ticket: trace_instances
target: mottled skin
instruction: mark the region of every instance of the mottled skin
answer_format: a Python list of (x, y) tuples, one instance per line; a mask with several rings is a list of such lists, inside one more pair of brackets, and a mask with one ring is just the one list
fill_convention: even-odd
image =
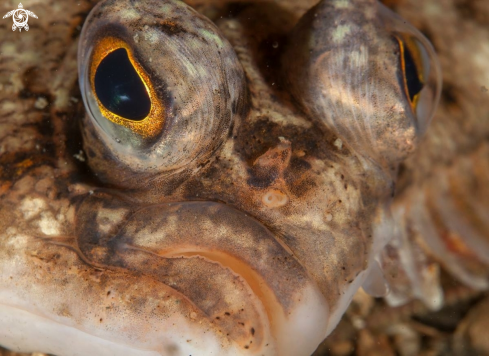
[[(40, 309), (55, 309), (53, 313), (63, 320), (73, 320), (91, 332), (96, 323), (102, 331), (106, 322), (125, 313), (131, 320), (131, 330), (121, 330), (120, 342), (144, 334), (148, 320), (137, 320), (138, 315), (148, 315), (156, 321), (174, 313), (198, 320), (209, 330), (223, 329), (230, 332), (221, 340), (250, 346), (248, 341), (267, 337), (265, 328), (253, 326), (268, 322), (256, 316), (261, 310), (246, 310), (246, 316), (238, 316), (249, 289), (241, 278), (209, 261), (219, 261), (217, 251), (233, 254), (232, 249), (263, 234), (270, 247), (264, 246), (265, 258), (279, 262), (260, 267), (257, 251), (244, 255), (240, 246), (239, 258), (249, 264), (267, 281), (267, 273), (275, 273), (266, 283), (285, 309), (296, 302), (302, 281), (314, 279), (330, 306), (334, 306), (350, 280), (367, 267), (372, 240), (372, 224), (378, 205), (393, 193), (391, 173), (380, 174), (384, 169), (381, 165), (368, 162), (345, 141), (339, 144), (337, 135), (303, 113), (290, 98), (278, 69), (266, 70), (267, 65), (277, 64), (284, 38), (302, 13), (285, 3), (283, 8), (272, 5), (246, 8), (233, 18), (217, 21), (220, 29), (236, 49), (247, 78), (247, 88), (242, 111), (238, 110), (230, 134), (220, 146), (191, 169), (152, 179), (142, 176), (121, 175), (114, 157), (104, 155), (107, 169), (103, 169), (97, 146), (103, 146), (88, 129), (85, 142), (95, 150), (95, 156), (91, 158), (87, 144), (85, 149), (93, 169), (88, 175), (86, 166), (71, 158), (74, 145), (65, 150), (66, 136), (76, 135), (77, 126), (63, 123), (62, 116), (75, 120), (77, 116), (60, 94), (45, 111), (53, 116), (51, 131), (42, 137), (45, 118), (32, 115), (32, 121), (41, 123), (41, 129), (33, 130), (27, 124), (17, 135), (3, 139), (3, 165), (2, 228), (0, 258), (2, 265), (1, 283), (18, 293), (17, 298), (4, 297), (21, 304), (20, 295), (32, 295)], [(171, 257), (174, 250), (150, 239), (152, 233), (145, 230), (169, 228), (167, 235), (176, 234), (182, 227), (170, 227), (164, 222), (173, 215), (179, 220), (189, 213), (199, 220), (187, 226), (192, 245), (176, 251), (175, 256), (190, 252), (207, 258), (174, 259), (157, 257), (154, 252)], [(61, 72), (66, 74), (49, 87), (49, 93), (65, 93), (74, 87), (74, 46), (63, 63)], [(207, 239), (202, 226), (217, 221), (224, 231), (239, 237), (232, 246), (224, 246), (221, 241), (203, 244), (198, 239)], [(206, 309), (206, 298), (217, 298), (234, 278), (245, 296), (234, 301), (222, 301)], [(260, 16), (273, 20), (268, 30), (261, 28), (250, 37), (246, 19)], [(266, 206), (263, 199), (270, 192), (279, 196), (287, 195), (286, 204)], [(281, 270), (290, 270), (291, 283), (273, 286)], [(218, 19), (221, 13), (218, 5), (199, 9)], [(214, 285), (190, 283), (191, 279), (202, 282), (201, 270)], [(26, 77), (18, 86), (43, 87)], [(250, 323), (244, 332), (235, 328), (238, 322)], [(176, 202), (192, 200), (219, 202), (182, 204)], [(268, 57), (259, 51), (265, 44), (272, 56)], [(228, 312), (233, 321), (217, 319)], [(132, 235), (127, 241), (119, 237), (128, 232)], [(30, 301), (19, 307), (32, 308), (34, 304)], [(29, 115), (15, 119), (28, 123)], [(145, 218), (158, 215), (167, 210), (165, 217)], [(204, 207), (192, 212), (192, 207), (200, 204)], [(20, 89), (13, 87), (9, 93), (17, 94)], [(163, 273), (156, 268), (160, 267), (173, 273)], [(198, 293), (207, 287), (212, 293)], [(13, 108), (8, 117), (17, 117)], [(100, 181), (92, 178), (94, 173), (100, 176)], [(47, 146), (52, 152), (42, 152)], [(136, 238), (139, 230), (143, 239)], [(20, 125), (9, 119), (11, 125)], [(183, 274), (190, 279), (178, 278)]]

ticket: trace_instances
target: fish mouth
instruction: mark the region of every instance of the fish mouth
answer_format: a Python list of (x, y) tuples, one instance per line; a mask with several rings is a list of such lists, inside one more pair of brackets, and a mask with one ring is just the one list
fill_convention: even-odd
[[(222, 203), (210, 202), (183, 202), (134, 207), (121, 199), (93, 194), (79, 208), (77, 227), (78, 245), (85, 258), (97, 265), (111, 266), (148, 277), (171, 288), (195, 308), (194, 319), (203, 319), (212, 326), (214, 332), (248, 354), (310, 355), (326, 336), (329, 312), (327, 302), (312, 279), (286, 246), (260, 222), (246, 214)], [(103, 226), (104, 221), (111, 221), (111, 227)]]
[(74, 228), (72, 236), (58, 236), (62, 229), (52, 227), (53, 236), (40, 238), (26, 233), (28, 226), (59, 226), (56, 215), (40, 213), (21, 229), (12, 229), (0, 236), (4, 254), (0, 261), (0, 325), (9, 327), (0, 329), (0, 344), (24, 352), (43, 352), (63, 356), (83, 354), (112, 355), (116, 354), (137, 355), (280, 355), (291, 356), (310, 355), (326, 336), (330, 316), (327, 302), (313, 279), (287, 248), (259, 221), (227, 205), (213, 202), (182, 202), (143, 206), (108, 192), (95, 192), (77, 201), (74, 211)]

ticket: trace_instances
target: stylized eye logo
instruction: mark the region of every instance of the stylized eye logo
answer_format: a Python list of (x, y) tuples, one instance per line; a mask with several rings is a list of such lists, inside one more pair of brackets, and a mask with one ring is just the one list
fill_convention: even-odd
[(143, 137), (152, 137), (159, 133), (164, 123), (164, 107), (158, 98), (148, 75), (136, 59), (130, 47), (123, 41), (114, 37), (105, 37), (98, 42), (93, 53), (90, 69), (90, 79), (91, 87), (102, 115), (112, 122), (127, 128)]

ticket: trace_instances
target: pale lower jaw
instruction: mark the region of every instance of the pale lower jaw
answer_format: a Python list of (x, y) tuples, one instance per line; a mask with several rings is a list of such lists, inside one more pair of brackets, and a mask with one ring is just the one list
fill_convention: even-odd
[(37, 315), (18, 308), (6, 305), (0, 305), (0, 323), (2, 326), (0, 333), (0, 344), (5, 347), (14, 351), (21, 352), (42, 352), (59, 355), (73, 356), (78, 355), (86, 355), (90, 354), (104, 356), (119, 354), (119, 355), (136, 356), (157, 356), (158, 352), (132, 348), (126, 345), (113, 342), (91, 335), (76, 328), (64, 325), (48, 318)]
[[(0, 260), (0, 344), (17, 351), (50, 353), (58, 356), (85, 355), (205, 355), (259, 355), (308, 356), (326, 336), (329, 312), (326, 300), (308, 274), (267, 229), (242, 213), (218, 204), (191, 203), (156, 206), (141, 210), (127, 218), (123, 229), (109, 239), (103, 239), (102, 230), (89, 236), (101, 236), (99, 245), (82, 245), (86, 254), (56, 236), (40, 238), (19, 233), (14, 229), (4, 236), (6, 256)], [(125, 216), (125, 206), (117, 205), (115, 210), (93, 209), (98, 215), (91, 221), (103, 221), (102, 216)], [(205, 228), (212, 217), (223, 219), (222, 223)], [(171, 220), (185, 229), (171, 229)], [(86, 237), (89, 232), (79, 231), (77, 236)], [(184, 251), (176, 251), (182, 246), (188, 246)], [(104, 246), (113, 247), (108, 253)]]
[(209, 355), (217, 356), (260, 355), (282, 355), (287, 356), (310, 355), (323, 338), (327, 320), (327, 309), (322, 296), (316, 288), (307, 288), (301, 297), (301, 303), (289, 316), (274, 315), (279, 326), (276, 331), (277, 341), (269, 335), (262, 348), (253, 352), (233, 344), (223, 345), (222, 336), (207, 328), (201, 328), (202, 324), (196, 323), (181, 314), (167, 320), (161, 325), (156, 325), (151, 329), (157, 331), (146, 334), (144, 339), (120, 342), (120, 335), (113, 335), (94, 326), (93, 332), (82, 330), (77, 326), (69, 326), (51, 318), (28, 311), (22, 308), (0, 303), (0, 344), (12, 350), (20, 352), (42, 352), (62, 356), (96, 355), (101, 356), (117, 355), (134, 356), (166, 356)]

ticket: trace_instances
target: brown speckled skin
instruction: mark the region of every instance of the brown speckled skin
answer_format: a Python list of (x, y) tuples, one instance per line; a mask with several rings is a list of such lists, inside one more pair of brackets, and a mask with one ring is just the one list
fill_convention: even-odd
[[(245, 235), (244, 230), (255, 228), (237, 224), (232, 215), (241, 213), (224, 209), (224, 203), (250, 215), (250, 221), (259, 221), (264, 234), (271, 234), (288, 246), (295, 257), (282, 265), (295, 271), (291, 275), (300, 283), (302, 276), (308, 274), (314, 278), (331, 305), (335, 304), (344, 284), (365, 268), (370, 245), (371, 225), (377, 205), (392, 194), (392, 181), (379, 174), (380, 168), (365, 169), (365, 164), (344, 141), (341, 149), (334, 145), (337, 136), (305, 116), (290, 98), (277, 64), (287, 34), (303, 12), (312, 5), (305, 2), (226, 7), (219, 2), (193, 5), (214, 20), (235, 49), (246, 76), (247, 95), (242, 98), (247, 110), (236, 116), (227, 140), (191, 170), (180, 172), (169, 179), (158, 178), (151, 180), (116, 181), (103, 174), (99, 181), (85, 163), (72, 158), (81, 147), (81, 138), (76, 121), (84, 117), (76, 87), (76, 43), (67, 50), (58, 43), (72, 43), (77, 34), (76, 26), (80, 24), (91, 5), (82, 3), (81, 9), (63, 2), (50, 15), (41, 3), (30, 9), (39, 15), (39, 24), (33, 21), (30, 32), (13, 38), (7, 25), (1, 28), (4, 61), (1, 99), (2, 105), (2, 163), (1, 202), (2, 226), (0, 260), (5, 265), (14, 260), (27, 267), (16, 276), (0, 274), (0, 283), (14, 285), (23, 293), (31, 293), (48, 304), (70, 298), (103, 295), (111, 288), (124, 290), (131, 284), (135, 294), (160, 293), (164, 288), (150, 257), (137, 253), (115, 257), (111, 249), (116, 248), (120, 217), (108, 222), (111, 240), (99, 232), (97, 225), (87, 227), (86, 221), (100, 212), (100, 203), (130, 218), (129, 229), (146, 228), (147, 222), (138, 215), (156, 208), (163, 203), (185, 201), (212, 201), (230, 217), (220, 222), (229, 229), (233, 228)], [(272, 188), (288, 195), (286, 206), (271, 209), (263, 205), (262, 198)], [(26, 198), (43, 200), (41, 207), (30, 216), (17, 209)], [(90, 317), (98, 321), (103, 312), (110, 314), (95, 296), (83, 301), (95, 308)], [(122, 305), (129, 310), (152, 308), (140, 300), (127, 298)], [(200, 319), (202, 310), (189, 303), (179, 308), (178, 313), (196, 311)], [(59, 302), (58, 314), (69, 316), (71, 305)], [(34, 101), (40, 97), (47, 97), (48, 107), (33, 108)], [(57, 222), (56, 232), (42, 226), (44, 220)], [(169, 262), (176, 271), (191, 268), (183, 264)], [(292, 288), (283, 287), (276, 292), (290, 297)], [(200, 223), (213, 219), (213, 213), (201, 214)], [(181, 218), (176, 202), (167, 210)], [(34, 44), (34, 30), (44, 37), (39, 44)], [(203, 287), (197, 284), (188, 286), (190, 294)], [(214, 293), (221, 291), (220, 280), (216, 277)], [(233, 334), (232, 339), (240, 341), (249, 335)], [(47, 232), (60, 238), (38, 239)], [(223, 281), (233, 277), (221, 270)], [(226, 305), (218, 305), (214, 312), (221, 313)], [(312, 217), (323, 224), (313, 227)], [(216, 328), (215, 321), (210, 320), (207, 327)], [(174, 304), (167, 302), (166, 308), (173, 311)], [(154, 219), (157, 228), (164, 220)], [(233, 330), (233, 323), (222, 326)], [(278, 256), (285, 253), (276, 246)], [(8, 53), (10, 44), (17, 49)], [(53, 289), (61, 293), (55, 299)], [(105, 158), (116, 167), (110, 156)], [(43, 54), (42, 63), (36, 56)], [(243, 317), (250, 321), (252, 314)], [(190, 228), (200, 228), (197, 223)]]

